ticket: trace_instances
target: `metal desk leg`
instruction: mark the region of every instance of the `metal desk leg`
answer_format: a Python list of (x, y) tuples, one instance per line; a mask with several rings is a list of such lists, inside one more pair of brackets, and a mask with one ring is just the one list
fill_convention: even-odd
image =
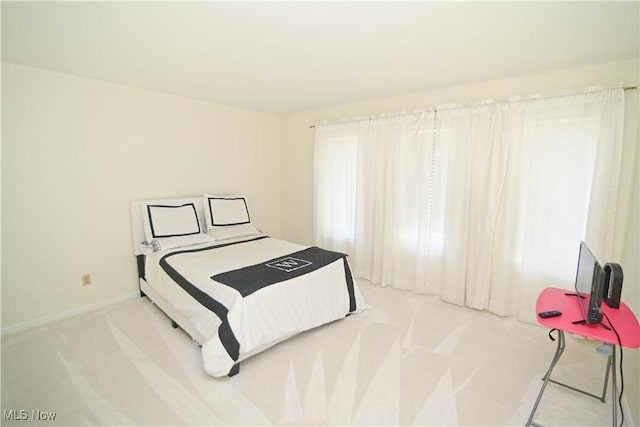
[(616, 365), (615, 352), (616, 348), (613, 345), (613, 351), (609, 358), (609, 364), (608, 369), (612, 370), (611, 371), (612, 383), (612, 390), (611, 394), (613, 421), (612, 423), (613, 427), (617, 427), (617, 398), (616, 375)]
[(558, 330), (558, 341), (556, 351), (548, 370), (544, 377), (544, 381), (526, 424), (527, 427), (532, 425), (535, 426), (540, 426), (533, 422), (533, 418), (541, 399), (546, 387), (548, 383), (552, 372), (555, 366), (559, 360), (565, 349), (565, 339), (563, 330)]
[(608, 383), (609, 376), (610, 376), (611, 369), (612, 357), (610, 353), (607, 357), (605, 376), (605, 380), (604, 382), (602, 394), (600, 398), (601, 402), (604, 403), (606, 402), (606, 395)]

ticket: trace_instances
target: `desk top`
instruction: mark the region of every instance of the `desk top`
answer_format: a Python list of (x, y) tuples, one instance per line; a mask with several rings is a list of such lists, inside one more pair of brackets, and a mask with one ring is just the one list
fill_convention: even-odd
[[(536, 315), (538, 322), (542, 325), (607, 343), (619, 345), (618, 340), (613, 330), (608, 330), (598, 324), (573, 324), (573, 322), (584, 318), (577, 297), (564, 295), (568, 293), (575, 294), (574, 290), (555, 288), (545, 288), (539, 296), (536, 305), (536, 313), (546, 311), (557, 310), (563, 312), (560, 316), (548, 318), (541, 318)], [(636, 317), (626, 304), (621, 302), (619, 309), (613, 309), (603, 302), (601, 308), (608, 317), (620, 336), (622, 346), (632, 348), (640, 348), (640, 326)], [(603, 324), (610, 326), (605, 318), (603, 315)]]

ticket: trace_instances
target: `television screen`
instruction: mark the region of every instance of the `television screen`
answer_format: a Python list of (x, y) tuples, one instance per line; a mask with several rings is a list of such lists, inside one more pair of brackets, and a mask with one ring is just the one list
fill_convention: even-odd
[(584, 317), (585, 323), (600, 323), (602, 319), (602, 313), (600, 307), (602, 300), (602, 294), (601, 289), (603, 277), (603, 270), (600, 264), (587, 246), (585, 242), (581, 242), (580, 246), (577, 270), (575, 284), (575, 289), (579, 296), (578, 298)]

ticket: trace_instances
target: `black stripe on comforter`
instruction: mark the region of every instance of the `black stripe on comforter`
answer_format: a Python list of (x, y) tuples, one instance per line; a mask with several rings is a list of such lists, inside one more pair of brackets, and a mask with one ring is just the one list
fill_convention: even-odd
[(210, 278), (235, 289), (244, 297), (270, 285), (299, 277), (317, 270), (343, 258), (347, 258), (345, 254), (329, 251), (314, 246), (301, 251), (269, 260), (258, 264), (214, 275)]
[(198, 288), (186, 279), (168, 263), (167, 258), (180, 254), (204, 251), (209, 250), (214, 250), (232, 245), (255, 241), (261, 239), (268, 238), (268, 236), (261, 236), (253, 239), (202, 248), (174, 252), (166, 255), (161, 258), (159, 264), (166, 274), (202, 305), (217, 315), (221, 321), (218, 331), (219, 336), (222, 343), (230, 357), (237, 362), (239, 355), (239, 343), (232, 331), (227, 318), (228, 310), (226, 307), (209, 295)]

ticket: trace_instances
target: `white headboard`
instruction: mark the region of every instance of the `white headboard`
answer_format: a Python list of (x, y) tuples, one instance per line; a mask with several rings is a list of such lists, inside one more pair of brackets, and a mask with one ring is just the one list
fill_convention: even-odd
[(203, 195), (190, 197), (161, 199), (131, 201), (130, 206), (132, 237), (133, 251), (135, 255), (142, 255), (140, 248), (140, 244), (146, 240), (144, 230), (142, 207), (143, 203), (160, 204), (177, 204), (194, 203), (200, 224), (201, 230), (206, 230), (205, 225), (203, 205)]

